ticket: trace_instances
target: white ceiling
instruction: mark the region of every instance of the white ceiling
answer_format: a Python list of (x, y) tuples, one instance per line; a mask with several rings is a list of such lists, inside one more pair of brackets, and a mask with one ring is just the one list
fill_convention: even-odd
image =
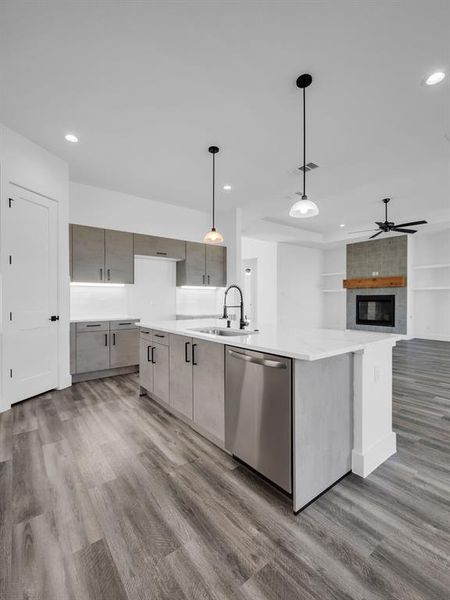
[[(218, 208), (243, 206), (244, 224), (248, 234), (270, 239), (330, 241), (345, 237), (348, 230), (364, 228), (382, 217), (381, 197), (392, 196), (391, 216), (399, 220), (427, 219), (433, 222), (450, 220), (449, 151), (450, 147), (449, 41), (450, 4), (446, 1), (402, 1), (260, 2), (27, 2), (4, 0), (0, 3), (1, 121), (69, 161), (73, 180), (181, 205), (209, 210), (211, 185), (209, 145), (213, 143), (222, 147), (217, 159), (218, 183), (231, 183), (234, 191), (219, 193)], [(308, 177), (308, 195), (320, 206), (320, 216), (307, 220), (291, 220), (287, 212), (302, 181), (295, 168), (300, 164), (301, 96), (295, 85), (296, 76), (309, 71), (315, 80), (307, 92), (309, 152), (308, 158), (321, 166)], [(422, 85), (423, 77), (438, 69), (447, 71), (449, 78), (435, 88)], [(67, 144), (63, 135), (70, 131), (79, 135), (79, 144)]]

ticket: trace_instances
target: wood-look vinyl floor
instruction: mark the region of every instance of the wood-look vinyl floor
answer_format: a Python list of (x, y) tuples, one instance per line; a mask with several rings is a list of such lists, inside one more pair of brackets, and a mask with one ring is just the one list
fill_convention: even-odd
[(144, 397), (139, 397), (136, 375), (79, 383), (66, 390), (45, 394), (17, 405), (0, 417), (0, 600), (157, 600), (162, 599), (269, 600), (312, 599), (442, 600), (450, 598), (450, 343), (414, 340), (400, 343), (394, 351), (394, 425), (398, 435), (398, 453), (364, 480), (351, 474), (296, 517), (291, 512), (291, 504), (185, 425)]

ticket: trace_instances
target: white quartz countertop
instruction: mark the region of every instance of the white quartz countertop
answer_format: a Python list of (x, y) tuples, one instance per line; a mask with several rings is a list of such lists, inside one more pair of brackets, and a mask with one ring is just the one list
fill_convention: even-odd
[(140, 321), (139, 317), (127, 315), (115, 315), (111, 316), (99, 315), (101, 316), (77, 317), (71, 317), (70, 320), (71, 323), (89, 322), (100, 321)]
[[(338, 355), (362, 350), (369, 345), (381, 342), (390, 342), (392, 346), (402, 337), (400, 335), (351, 330), (315, 329), (298, 329), (294, 327), (267, 325), (258, 325), (259, 332), (240, 336), (220, 336), (203, 333), (194, 330), (201, 327), (226, 327), (225, 321), (220, 319), (200, 319), (198, 320), (179, 320), (156, 322), (140, 322), (141, 326), (200, 339), (208, 340), (219, 343), (296, 359), (312, 361)], [(255, 328), (250, 327), (245, 331), (250, 332)]]

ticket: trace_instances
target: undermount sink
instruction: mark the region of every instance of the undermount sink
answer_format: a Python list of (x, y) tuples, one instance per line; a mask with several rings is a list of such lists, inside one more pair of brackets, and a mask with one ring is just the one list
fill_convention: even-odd
[(228, 328), (210, 327), (206, 327), (202, 328), (194, 328), (189, 330), (212, 335), (225, 336), (244, 336), (256, 333), (255, 331), (237, 330), (232, 329)]

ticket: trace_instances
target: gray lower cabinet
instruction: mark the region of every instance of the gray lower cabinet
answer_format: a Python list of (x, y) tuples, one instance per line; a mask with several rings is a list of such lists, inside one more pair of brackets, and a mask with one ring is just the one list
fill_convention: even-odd
[(169, 403), (169, 348), (165, 345), (153, 342), (152, 358), (153, 360), (153, 391), (154, 395), (164, 402)]
[(139, 330), (137, 329), (119, 329), (110, 331), (110, 368), (124, 367), (130, 365), (138, 364), (139, 360)]
[(109, 331), (96, 331), (92, 330), (77, 333), (76, 340), (76, 373), (83, 373), (108, 369), (110, 364), (109, 349)]
[(177, 263), (177, 286), (187, 285), (204, 286), (226, 286), (227, 279), (226, 272), (226, 247), (220, 246), (212, 246), (205, 244), (194, 242), (186, 242), (186, 256), (185, 260)]
[(117, 368), (137, 366), (139, 362), (139, 329), (136, 325), (136, 321), (131, 320), (124, 322), (95, 321), (71, 323), (70, 328), (70, 345), (71, 373), (75, 375), (78, 381), (82, 380), (79, 375), (87, 374), (99, 371), (110, 371)]
[(72, 225), (72, 281), (81, 282), (100, 282), (104, 281), (105, 269), (104, 271), (105, 249), (105, 230), (99, 228), (77, 225)]
[(194, 339), (192, 346), (193, 382), (193, 421), (204, 430), (222, 443), (224, 443), (225, 434), (224, 395), (224, 346), (218, 343)]
[(153, 392), (153, 364), (151, 358), (152, 347), (151, 338), (151, 333), (150, 336), (145, 338), (141, 334), (140, 343), (139, 377), (140, 386), (150, 392)]
[(185, 260), (185, 241), (169, 238), (140, 234), (134, 234), (134, 253), (137, 255), (150, 256), (168, 258), (178, 260)]
[(154, 341), (151, 331), (147, 330), (141, 330), (140, 341), (140, 373), (139, 378), (140, 386), (152, 395), (156, 396), (159, 400), (165, 403), (169, 404), (169, 349), (168, 345)]
[(134, 283), (134, 261), (133, 238), (133, 233), (105, 229), (105, 281), (115, 283)]
[(170, 348), (170, 406), (174, 409), (188, 418), (192, 420), (193, 412), (193, 406), (192, 381), (193, 377), (192, 368), (192, 338), (180, 335), (175, 335), (171, 334), (169, 342)]

